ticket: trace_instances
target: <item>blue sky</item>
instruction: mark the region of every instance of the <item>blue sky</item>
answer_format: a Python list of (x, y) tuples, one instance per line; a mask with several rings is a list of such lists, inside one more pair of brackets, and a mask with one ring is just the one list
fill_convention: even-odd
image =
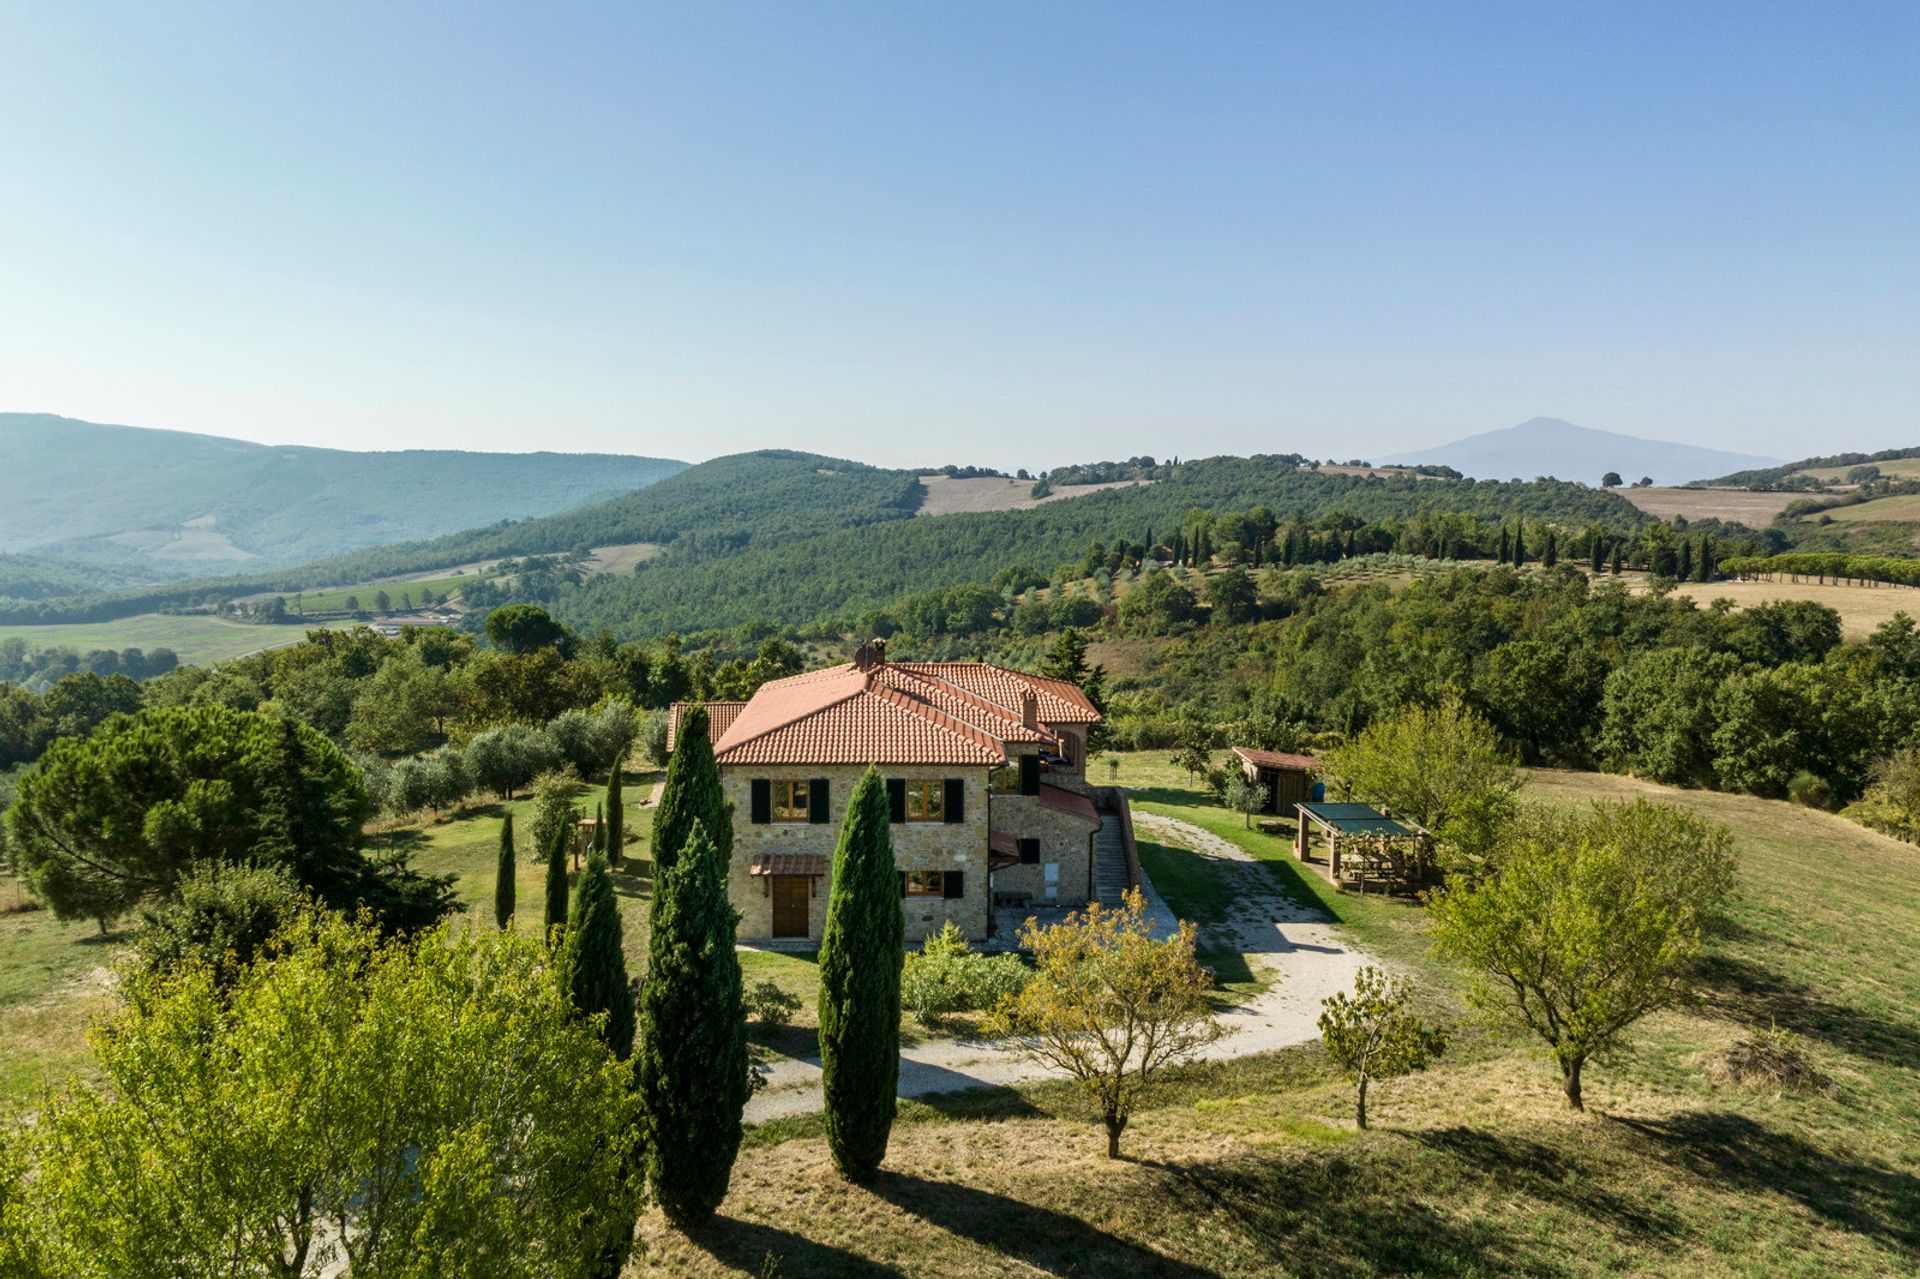
[(777, 444), (896, 464), (961, 462), (1037, 467), (1093, 457), (1297, 450), (1318, 457), (1390, 452), (1547, 414), (1595, 427), (1783, 456), (1920, 443), (1920, 3), (1875, 5), (807, 4), (644, 6), (10, 4), (0, 22), (0, 407), (337, 447), (607, 450), (695, 458)]

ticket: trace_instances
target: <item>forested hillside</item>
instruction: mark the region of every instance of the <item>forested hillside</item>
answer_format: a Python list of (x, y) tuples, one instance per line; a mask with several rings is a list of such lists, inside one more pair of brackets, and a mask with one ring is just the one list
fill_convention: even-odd
[(1108, 490), (1034, 509), (961, 515), (842, 530), (808, 538), (751, 541), (738, 553), (715, 558), (694, 546), (644, 566), (630, 577), (598, 577), (576, 583), (555, 579), (535, 594), (568, 623), (588, 632), (604, 627), (625, 638), (734, 626), (751, 620), (796, 624), (858, 613), (929, 589), (979, 582), (1020, 567), (1044, 574), (1082, 555), (1090, 541), (1155, 541), (1171, 535), (1192, 512), (1265, 508), (1271, 517), (1313, 519), (1338, 511), (1364, 522), (1446, 511), (1488, 523), (1523, 517), (1576, 529), (1598, 524), (1626, 532), (1648, 519), (1615, 494), (1557, 481), (1523, 484), (1327, 474), (1300, 470), (1290, 459), (1222, 457), (1183, 463), (1167, 478), (1143, 487)]
[(62, 559), (121, 567), (155, 578), (207, 575), (208, 570), (289, 564), (377, 544), (437, 535), (498, 520), (544, 515), (651, 484), (685, 468), (685, 463), (644, 457), (544, 453), (510, 454), (417, 450), (375, 453), (265, 445), (181, 432), (97, 424), (39, 414), (0, 414), (0, 473), (8, 476), (8, 500), (0, 505), (0, 550), (33, 550)]

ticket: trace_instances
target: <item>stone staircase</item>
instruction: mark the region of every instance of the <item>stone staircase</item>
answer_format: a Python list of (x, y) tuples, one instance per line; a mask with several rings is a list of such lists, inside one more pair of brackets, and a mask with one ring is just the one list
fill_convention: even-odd
[(1104, 905), (1117, 906), (1131, 883), (1123, 831), (1124, 817), (1117, 811), (1103, 808), (1101, 826), (1095, 837), (1094, 882), (1094, 897)]

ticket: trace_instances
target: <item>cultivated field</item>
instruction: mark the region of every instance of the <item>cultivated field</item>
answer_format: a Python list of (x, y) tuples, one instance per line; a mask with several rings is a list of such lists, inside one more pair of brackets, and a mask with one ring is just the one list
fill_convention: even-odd
[(1048, 498), (1036, 499), (1031, 496), (1033, 481), (993, 477), (953, 478), (941, 475), (921, 476), (924, 497), (917, 513), (923, 516), (1025, 509), (1110, 488), (1131, 487), (1150, 482), (1137, 480), (1108, 483), (1058, 487)]
[(19, 637), (35, 648), (68, 648), (84, 653), (91, 650), (139, 648), (148, 651), (158, 648), (174, 649), (184, 664), (204, 665), (299, 641), (310, 627), (251, 625), (203, 615), (147, 614), (101, 623), (0, 626), (0, 638)]
[(630, 573), (635, 566), (657, 556), (663, 548), (658, 544), (645, 542), (595, 548), (590, 554), (584, 566), (589, 574)]
[(1783, 492), (1754, 492), (1736, 489), (1650, 487), (1624, 488), (1614, 490), (1643, 512), (1661, 519), (1682, 516), (1689, 520), (1712, 519), (1740, 523), (1757, 528), (1766, 526), (1791, 503), (1808, 495)]
[(1687, 596), (1704, 607), (1716, 599), (1727, 599), (1737, 608), (1781, 600), (1807, 600), (1833, 608), (1840, 615), (1843, 633), (1849, 639), (1861, 639), (1895, 614), (1903, 611), (1920, 621), (1920, 588), (1885, 585), (1878, 586), (1756, 581), (1724, 581), (1707, 584), (1687, 583), (1674, 588), (1676, 594)]
[[(1820, 514), (1830, 516), (1835, 523), (1920, 522), (1920, 495), (1909, 494), (1879, 498), (1855, 505), (1836, 507)], [(1810, 518), (1821, 518), (1817, 515)]]
[[(1904, 458), (1869, 464), (1877, 467), (1883, 476), (1912, 478), (1920, 477), (1920, 458)], [(1843, 482), (1847, 473), (1853, 466), (1808, 468), (1796, 473), (1828, 483)]]

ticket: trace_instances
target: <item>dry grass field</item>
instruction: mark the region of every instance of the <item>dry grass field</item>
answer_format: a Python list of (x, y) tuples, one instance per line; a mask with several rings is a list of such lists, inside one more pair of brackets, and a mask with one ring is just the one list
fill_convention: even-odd
[(1920, 589), (1888, 585), (1881, 586), (1755, 581), (1726, 581), (1707, 584), (1688, 583), (1678, 586), (1674, 593), (1688, 597), (1704, 607), (1716, 599), (1728, 599), (1737, 609), (1779, 600), (1807, 600), (1833, 608), (1840, 615), (1843, 633), (1849, 639), (1861, 639), (1899, 611), (1920, 620)]
[(637, 564), (655, 558), (663, 548), (657, 543), (633, 543), (595, 548), (589, 555), (584, 567), (589, 574), (630, 573)]
[(204, 615), (144, 614), (128, 618), (95, 623), (0, 626), (0, 638), (21, 637), (31, 648), (68, 648), (83, 653), (93, 650), (139, 648), (149, 652), (160, 647), (174, 650), (184, 664), (205, 665), (300, 641), (309, 627), (252, 625)]
[(1877, 498), (1857, 505), (1836, 507), (1821, 514), (1828, 515), (1836, 523), (1913, 522), (1920, 522), (1920, 495), (1909, 494)]
[(1062, 487), (1043, 500), (1031, 497), (1033, 481), (994, 477), (954, 478), (935, 474), (920, 477), (925, 496), (916, 514), (927, 516), (1026, 509), (1111, 488), (1135, 486), (1150, 482), (1138, 480)]
[[(1882, 475), (1912, 478), (1920, 477), (1920, 457), (1890, 460), (1871, 464), (1878, 467)], [(1851, 466), (1807, 468), (1795, 474), (1808, 476), (1825, 483), (1843, 482)]]
[(1808, 495), (1782, 492), (1753, 492), (1735, 489), (1646, 487), (1614, 490), (1643, 512), (1661, 519), (1683, 516), (1689, 520), (1712, 519), (1741, 523), (1757, 528), (1766, 526), (1791, 503)]

